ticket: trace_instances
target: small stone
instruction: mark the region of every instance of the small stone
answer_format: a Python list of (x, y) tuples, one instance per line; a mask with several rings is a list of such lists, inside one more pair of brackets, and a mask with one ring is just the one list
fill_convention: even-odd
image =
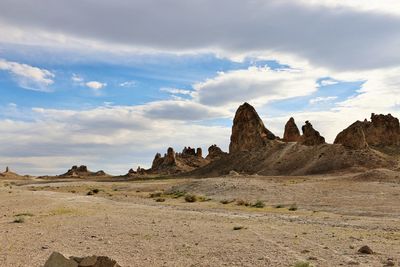
[(43, 250), (49, 249), (49, 246), (45, 245), (43, 246), (42, 247)]
[(373, 251), (369, 246), (365, 245), (366, 246), (362, 246), (358, 251), (359, 253), (364, 254), (371, 254), (375, 253)]

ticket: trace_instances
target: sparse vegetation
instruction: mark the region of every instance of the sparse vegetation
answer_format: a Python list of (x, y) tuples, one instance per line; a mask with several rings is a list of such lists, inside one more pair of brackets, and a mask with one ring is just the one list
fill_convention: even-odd
[(265, 206), (264, 202), (260, 201), (262, 200), (257, 200), (254, 204), (250, 205), (253, 207), (258, 208), (264, 208)]
[(294, 267), (312, 267), (312, 265), (308, 262), (299, 262), (295, 263)]
[(226, 205), (224, 204), (229, 204), (235, 201), (233, 200), (224, 199), (220, 201), (220, 203)]
[(249, 206), (252, 204), (250, 203), (249, 202), (242, 199), (238, 199), (237, 201), (236, 199), (236, 205), (241, 206)]
[(23, 216), (19, 216), (15, 218), (13, 222), (14, 223), (24, 223), (25, 221), (25, 217)]
[(20, 214), (16, 214), (15, 217), (24, 217), (25, 216), (30, 217), (35, 216), (31, 213), (18, 213)]
[(165, 202), (165, 198), (163, 198), (159, 197), (161, 198), (156, 198), (155, 201), (158, 202)]
[(244, 228), (243, 226), (235, 226), (234, 225), (233, 230), (240, 230)]
[(97, 194), (101, 191), (100, 190), (96, 188), (94, 189), (90, 189), (92, 190), (88, 191), (87, 195), (92, 195)]
[(188, 202), (193, 203), (191, 202), (196, 202), (198, 199), (196, 195), (191, 194), (187, 194), (186, 196), (185, 194), (185, 201)]
[(182, 191), (174, 191), (168, 194), (169, 195), (170, 195), (174, 198), (178, 198), (182, 197), (186, 195), (186, 192)]
[(286, 206), (282, 204), (278, 204), (273, 207), (277, 209), (283, 208)]
[(296, 211), (298, 209), (297, 204), (291, 204), (289, 208), (287, 209), (290, 211)]
[(150, 193), (149, 197), (152, 198), (158, 198), (162, 196), (162, 192), (153, 192), (151, 193)]

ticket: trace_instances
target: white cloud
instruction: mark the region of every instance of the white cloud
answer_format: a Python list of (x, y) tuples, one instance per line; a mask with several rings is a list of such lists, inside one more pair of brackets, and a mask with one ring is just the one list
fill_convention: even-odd
[(173, 94), (188, 95), (192, 95), (193, 93), (193, 91), (182, 89), (174, 88), (170, 88), (162, 87), (164, 88), (160, 88), (160, 91), (169, 93)]
[(10, 73), (14, 76), (19, 86), (25, 89), (37, 91), (48, 92), (52, 90), (48, 87), (54, 83), (53, 77), (55, 77), (54, 73), (47, 70), (25, 64), (22, 64), (17, 62), (7, 61), (3, 59), (0, 59), (0, 70), (8, 71)]
[(84, 79), (80, 76), (77, 74), (73, 74), (71, 78), (71, 80), (75, 83), (76, 83), (80, 84), (84, 82)]
[(102, 83), (97, 81), (88, 81), (90, 82), (86, 82), (85, 85), (90, 88), (94, 90), (99, 90), (107, 86), (107, 84), (106, 83)]
[(319, 76), (317, 71), (298, 70), (294, 69), (272, 70), (266, 67), (249, 67), (251, 68), (219, 73), (216, 77), (194, 85), (195, 92), (194, 99), (200, 103), (212, 106), (222, 106), (235, 107), (240, 103), (247, 101), (251, 102), (257, 105), (265, 104), (271, 101), (301, 96), (309, 95), (317, 90), (316, 80)]
[(133, 87), (137, 84), (136, 83), (135, 81), (127, 81), (120, 83), (119, 86), (122, 87)]
[(317, 97), (309, 100), (309, 102), (311, 105), (323, 102), (329, 102), (337, 99), (337, 96), (328, 96), (326, 97)]

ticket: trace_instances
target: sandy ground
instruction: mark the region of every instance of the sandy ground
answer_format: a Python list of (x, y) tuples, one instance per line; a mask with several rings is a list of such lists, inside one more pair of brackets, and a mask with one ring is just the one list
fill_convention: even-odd
[[(389, 258), (398, 267), (400, 263), (400, 182), (370, 181), (365, 182), (355, 181), (349, 175), (337, 176), (271, 177), (233, 177), (198, 179), (171, 179), (140, 181), (99, 182), (91, 181), (63, 181), (59, 182), (43, 181), (0, 181), (0, 266), (42, 266), (52, 251), (58, 251), (67, 256), (105, 255), (113, 258), (123, 266), (294, 266), (299, 261), (308, 262), (313, 266), (385, 266)], [(183, 198), (169, 193), (183, 191), (205, 197), (208, 201), (188, 203)], [(238, 206), (234, 200), (249, 202), (262, 201), (267, 205), (263, 208)], [(372, 255), (363, 255), (356, 252), (363, 245), (368, 245), (376, 252)], [(158, 202), (148, 194), (160, 191), (166, 202)], [(100, 189), (96, 195), (86, 195), (89, 190)], [(24, 222), (15, 224), (14, 219), (22, 217)], [(220, 200), (234, 201), (223, 205)], [(290, 206), (297, 206), (297, 210), (289, 211)], [(233, 230), (237, 226), (244, 227), (239, 230)]]

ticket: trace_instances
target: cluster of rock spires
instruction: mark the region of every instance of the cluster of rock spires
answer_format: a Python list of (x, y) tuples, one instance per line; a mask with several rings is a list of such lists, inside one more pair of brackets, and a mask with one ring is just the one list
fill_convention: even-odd
[[(394, 148), (396, 154), (400, 154), (400, 131), (399, 120), (391, 115), (371, 115), (371, 121), (357, 121), (338, 134), (333, 144), (327, 144), (324, 137), (314, 128), (310, 121), (305, 121), (300, 131), (296, 124), (295, 119), (291, 117), (285, 125), (283, 139), (277, 136), (267, 129), (254, 107), (247, 103), (243, 103), (237, 110), (233, 122), (229, 148), (229, 153), (223, 151), (215, 144), (208, 148), (208, 154), (205, 158), (201, 148), (186, 147), (178, 154), (171, 146), (164, 155), (157, 153), (154, 158), (151, 168), (147, 169), (139, 167), (135, 170), (131, 169), (125, 176), (132, 177), (151, 175), (169, 175), (181, 173), (203, 175), (219, 175), (228, 173), (232, 170), (240, 172), (266, 174), (270, 175), (281, 174), (292, 175), (328, 172), (354, 167), (371, 168), (386, 167), (396, 164), (381, 148)], [(95, 172), (89, 172), (86, 166), (74, 166), (60, 177), (86, 177), (107, 176), (103, 171)]]

